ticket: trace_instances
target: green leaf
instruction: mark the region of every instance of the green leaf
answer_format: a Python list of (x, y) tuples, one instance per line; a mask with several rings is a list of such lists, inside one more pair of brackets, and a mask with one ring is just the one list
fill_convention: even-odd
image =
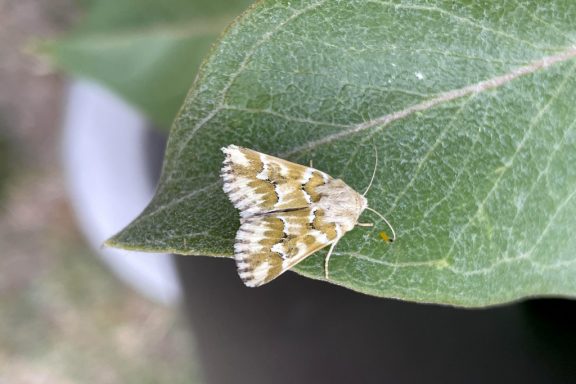
[(201, 60), (206, 54), (210, 46), (227, 24), (249, 4), (250, 0), (165, 0), (104, 0), (91, 3), (86, 18), (73, 33), (56, 42), (46, 44), (44, 49), (59, 66), (75, 74), (101, 82), (121, 95), (144, 112), (161, 127), (169, 127), (177, 113), (193, 80)]
[[(330, 282), (372, 295), (463, 306), (485, 306), (537, 295), (576, 295), (576, 124), (576, 23), (576, 4), (573, 0), (481, 2), (457, 1), (309, 1), (262, 1), (230, 28), (204, 65), (171, 132), (162, 179), (152, 203), (132, 224), (108, 242), (115, 247), (230, 257), (239, 216), (221, 190), (218, 172), (224, 157), (218, 148), (233, 143), (304, 164), (313, 159), (314, 165), (362, 192), (371, 178), (376, 144), (380, 157), (375, 182), (367, 196), (370, 206), (386, 215), (395, 227), (399, 239), (391, 246), (377, 237), (386, 225), (367, 211), (360, 220), (376, 222), (375, 228), (356, 228), (341, 239), (330, 263)], [(323, 250), (304, 261), (294, 270), (310, 278), (324, 279)]]

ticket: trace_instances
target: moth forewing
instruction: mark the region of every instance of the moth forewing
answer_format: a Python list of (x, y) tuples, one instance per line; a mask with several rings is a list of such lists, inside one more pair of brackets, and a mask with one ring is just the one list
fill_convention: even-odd
[[(239, 275), (246, 285), (252, 287), (259, 286), (272, 280), (318, 250), (335, 243), (347, 232), (354, 228), (360, 215), (367, 207), (367, 200), (341, 180), (333, 178), (321, 171), (234, 145), (229, 146), (221, 149), (226, 155), (221, 172), (224, 183), (224, 191), (236, 208), (240, 210), (241, 225), (236, 235), (234, 250)], [(328, 261), (332, 248), (326, 259)]]

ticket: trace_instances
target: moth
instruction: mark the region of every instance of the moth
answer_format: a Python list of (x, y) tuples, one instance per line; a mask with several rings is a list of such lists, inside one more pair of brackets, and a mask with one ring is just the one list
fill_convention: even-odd
[(365, 195), (372, 184), (376, 170), (376, 165), (368, 189), (361, 195), (341, 180), (333, 178), (324, 172), (252, 150), (234, 145), (222, 148), (225, 155), (222, 169), (223, 189), (233, 204), (240, 212), (240, 226), (235, 237), (234, 254), (239, 276), (247, 287), (256, 287), (268, 283), (313, 253), (329, 245), (330, 249), (325, 259), (325, 275), (328, 280), (328, 263), (335, 246), (342, 237), (356, 226), (372, 226), (357, 222), (364, 209), (375, 212), (389, 227), (394, 235), (388, 241), (395, 241), (394, 230), (382, 215), (369, 207)]

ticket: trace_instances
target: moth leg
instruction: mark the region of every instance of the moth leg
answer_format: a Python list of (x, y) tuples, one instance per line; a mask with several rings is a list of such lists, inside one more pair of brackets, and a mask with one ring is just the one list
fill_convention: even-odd
[(308, 167), (313, 168), (313, 162), (312, 158), (309, 162), (309, 163), (310, 166)]
[(339, 240), (338, 238), (331, 246), (325, 259), (325, 276), (326, 280), (329, 280), (329, 260), (333, 251)]
[(358, 223), (355, 225), (362, 227), (372, 227), (375, 225), (372, 223)]

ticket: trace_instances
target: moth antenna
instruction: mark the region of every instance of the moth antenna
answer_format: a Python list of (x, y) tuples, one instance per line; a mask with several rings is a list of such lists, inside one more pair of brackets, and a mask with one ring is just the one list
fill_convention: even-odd
[(371, 187), (375, 177), (377, 169), (378, 163), (378, 154), (377, 147), (373, 144), (374, 149), (375, 153), (375, 163), (373, 173), (369, 184), (367, 188), (363, 194), (361, 195), (364, 196), (367, 194)]
[(326, 280), (329, 280), (329, 260), (334, 249), (339, 240), (338, 238), (331, 246), (327, 255), (325, 259), (325, 276)]
[(366, 209), (374, 213), (380, 217), (387, 225), (390, 229), (392, 233), (392, 239), (390, 239), (390, 242), (394, 242), (396, 239), (396, 235), (393, 227), (392, 226), (384, 216), (377, 211), (369, 207), (366, 207)]

